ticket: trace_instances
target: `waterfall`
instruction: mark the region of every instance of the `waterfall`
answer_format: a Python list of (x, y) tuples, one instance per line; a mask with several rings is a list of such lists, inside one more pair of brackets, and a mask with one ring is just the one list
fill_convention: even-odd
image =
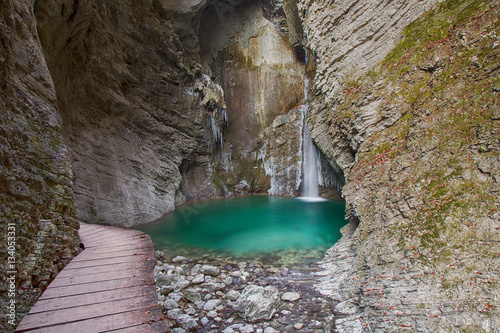
[(303, 140), (303, 191), (302, 195), (305, 197), (312, 197), (314, 198), (319, 197), (319, 191), (318, 174), (316, 158), (316, 149), (311, 138), (309, 133), (309, 129), (306, 121), (307, 109), (304, 113)]
[(302, 109), (304, 114), (303, 133), (302, 132), (303, 138), (302, 142), (303, 146), (303, 184), (302, 193), (303, 197), (312, 198), (319, 198), (319, 192), (318, 169), (316, 148), (310, 135), (307, 123), (308, 103), (308, 79), (305, 77), (304, 84), (304, 104)]

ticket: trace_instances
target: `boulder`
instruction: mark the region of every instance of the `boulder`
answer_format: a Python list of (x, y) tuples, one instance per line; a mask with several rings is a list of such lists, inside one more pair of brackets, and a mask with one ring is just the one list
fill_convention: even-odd
[(248, 285), (243, 291), (237, 301), (235, 308), (239, 313), (242, 318), (248, 322), (256, 322), (270, 319), (277, 310), (280, 303), (278, 295), (278, 290), (272, 286), (263, 287), (254, 285)]

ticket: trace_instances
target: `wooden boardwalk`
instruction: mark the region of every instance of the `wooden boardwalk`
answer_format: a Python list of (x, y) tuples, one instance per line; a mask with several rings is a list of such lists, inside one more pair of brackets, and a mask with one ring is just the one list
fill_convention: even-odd
[(128, 230), (113, 227), (85, 224), (81, 223), (79, 230), (81, 241), (86, 248), (68, 264), (56, 277), (17, 328), (15, 332), (72, 333), (82, 332), (87, 333), (107, 332), (126, 333), (161, 333), (170, 331), (164, 321), (160, 307), (157, 302), (154, 278), (154, 249), (150, 237), (140, 231)]

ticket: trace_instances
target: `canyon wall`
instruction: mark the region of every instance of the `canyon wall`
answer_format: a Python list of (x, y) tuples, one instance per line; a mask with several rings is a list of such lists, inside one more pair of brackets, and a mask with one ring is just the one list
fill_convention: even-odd
[(316, 65), (309, 122), (314, 140), (327, 157), (343, 168), (346, 178), (343, 193), (351, 222), (344, 230), (344, 238), (328, 252), (323, 263), (324, 277), (318, 289), (340, 302), (335, 309), (346, 316), (336, 319), (336, 327), (340, 332), (367, 331), (437, 331), (494, 332), (499, 331), (500, 226), (498, 186), (500, 179), (499, 110), (499, 4), (494, 1), (422, 1), (389, 2), (385, 1), (302, 1), (299, 10), (304, 18), (309, 47), (315, 56)]
[(0, 332), (12, 331), (42, 291), (55, 276), (72, 258), (77, 252), (79, 241), (72, 187), (72, 174), (66, 147), (61, 134), (61, 121), (57, 109), (55, 89), (44, 59), (37, 33), (32, 1), (1, 1), (0, 6), (0, 212), (0, 258), (2, 271), (0, 282)]
[(189, 43), (180, 41), (196, 37), (185, 26), (174, 27), (169, 15), (159, 2), (109, 1), (68, 1), (42, 0), (35, 3), (38, 31), (57, 94), (57, 100), (63, 124), (62, 129), (69, 150), (74, 173), (74, 191), (80, 219), (93, 223), (102, 223), (127, 226), (151, 221), (174, 209), (176, 193), (181, 180), (180, 165), (193, 154), (208, 155), (204, 138), (205, 109), (201, 102), (201, 92), (195, 90), (200, 72), (196, 45), (190, 47)]
[[(267, 192), (272, 176), (258, 158), (264, 132), (278, 115), (282, 115), (299, 105), (303, 97), (304, 58), (296, 52), (302, 36), (296, 6), (256, 1), (194, 1), (181, 3), (169, 1), (89, 1), (39, 0), (34, 3), (37, 27), (47, 64), (54, 83), (59, 111), (62, 119), (62, 132), (69, 150), (74, 176), (74, 191), (79, 218), (87, 222), (131, 226), (156, 220), (183, 202), (218, 197)], [(293, 195), (299, 193), (297, 188), (292, 192), (272, 194)], [(294, 33), (288, 33), (289, 25)]]

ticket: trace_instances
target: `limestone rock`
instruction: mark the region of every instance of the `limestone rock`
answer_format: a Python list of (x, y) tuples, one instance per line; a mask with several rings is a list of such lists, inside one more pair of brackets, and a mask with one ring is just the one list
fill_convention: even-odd
[[(499, 273), (489, 268), (499, 265), (496, 235), (487, 232), (498, 225), (498, 213), (480, 206), (498, 207), (498, 196), (490, 194), (498, 190), (496, 161), (499, 149), (495, 108), (497, 95), (477, 92), (492, 92), (490, 72), (495, 66), (487, 60), (482, 64), (478, 55), (498, 56), (498, 38), (485, 39), (481, 36), (491, 32), (491, 23), (498, 24), (498, 6), (486, 6), (465, 12), (464, 8), (472, 3), (443, 2), (410, 26), (399, 39), (404, 27), (436, 1), (412, 1), (385, 3), (381, 1), (304, 1), (299, 4), (304, 10), (309, 39), (309, 47), (316, 53), (318, 66), (313, 86), (317, 94), (310, 103), (312, 135), (320, 150), (344, 172), (346, 183), (342, 190), (350, 223), (343, 233), (343, 237), (326, 255), (322, 265), (324, 279), (316, 288), (339, 302), (335, 309), (346, 316), (334, 320), (338, 332), (365, 331), (371, 326), (386, 332), (402, 327), (424, 331), (477, 330), (499, 330), (498, 310), (483, 314), (486, 304), (498, 309), (498, 284), (477, 283), (477, 275), (491, 281), (500, 279)], [(433, 31), (449, 31), (436, 17), (442, 17), (456, 25), (454, 31), (444, 33), (447, 37), (431, 48), (404, 47), (405, 43), (419, 42), (418, 34), (434, 24)], [(475, 81), (457, 89), (466, 75), (474, 75)], [(345, 23), (353, 29), (353, 34), (340, 36)], [(391, 50), (388, 43), (401, 42), (382, 63), (378, 64)], [(463, 100), (469, 101), (459, 115), (455, 112)], [(371, 28), (378, 18), (382, 20), (375, 30)], [(432, 86), (426, 86), (427, 80), (432, 80)], [(461, 130), (453, 130), (458, 122)], [(485, 306), (469, 306), (470, 302)], [(466, 192), (457, 191), (466, 186)]]
[(291, 302), (299, 300), (301, 297), (300, 293), (294, 292), (286, 292), (281, 296), (281, 300), (285, 301), (289, 301)]
[(174, 309), (179, 308), (178, 303), (175, 301), (169, 298), (168, 299), (167, 298), (163, 304), (163, 306), (166, 310), (170, 310)]
[(277, 310), (280, 302), (279, 303), (278, 291), (275, 287), (269, 286), (265, 287), (250, 285), (244, 289), (236, 303), (235, 308), (239, 313), (242, 318), (249, 322), (256, 322), (264, 320), (269, 320)]
[(183, 256), (177, 256), (173, 258), (172, 261), (173, 263), (177, 263), (182, 262), (189, 260), (185, 257)]
[(221, 301), (217, 299), (213, 299), (206, 302), (203, 309), (206, 311), (211, 311), (215, 309), (221, 302)]
[(266, 175), (270, 177), (270, 186), (268, 193), (272, 195), (298, 196), (302, 177), (302, 134), (304, 119), (304, 112), (300, 109), (294, 109), (288, 113), (277, 117), (271, 126), (264, 131), (262, 140), (263, 144), (260, 149), (258, 157), (262, 161)]
[[(44, 53), (37, 34), (36, 19), (33, 13), (33, 1), (1, 1), (0, 7), (0, 101), (0, 205), (2, 244), (0, 255), (4, 269), (2, 276), (0, 306), (6, 310), (10, 301), (6, 279), (8, 270), (16, 270), (16, 318), (7, 318), (4, 311), (0, 325), (0, 331), (11, 332), (34, 303), (41, 292), (66, 264), (77, 254), (79, 242), (73, 186), (73, 173), (68, 156), (68, 150), (61, 131), (61, 117), (58, 108), (54, 83), (44, 58)], [(16, 243), (15, 247), (16, 269), (8, 269), (8, 244), (13, 242), (6, 237), (14, 237)], [(8, 319), (13, 319), (14, 325), (7, 323)]]
[[(151, 2), (115, 1), (92, 1), (79, 2), (74, 12), (71, 6), (49, 5), (52, 1), (37, 2), (34, 10), (37, 20), (37, 29), (57, 95), (58, 108), (62, 118), (62, 132), (68, 145), (69, 154), (73, 167), (75, 196), (79, 217), (88, 222), (130, 226), (152, 221), (173, 210), (177, 191), (181, 179), (180, 166), (196, 149), (200, 155), (209, 153), (204, 146), (204, 109), (199, 94), (193, 91), (199, 61), (195, 45), (183, 44), (163, 9), (156, 8)], [(194, 36), (194, 32), (186, 28), (185, 33)]]
[(210, 320), (206, 317), (202, 317), (204, 318), (201, 318), (200, 322), (202, 326), (204, 326), (208, 325), (209, 321)]
[(253, 325), (247, 324), (249, 325), (245, 325), (239, 328), (239, 331), (242, 333), (250, 333), (254, 332), (254, 330)]
[(236, 290), (229, 290), (225, 295), (226, 298), (230, 300), (235, 301), (239, 298), (240, 294), (240, 292)]
[(183, 294), (184, 298), (190, 301), (191, 302), (195, 303), (201, 300), (201, 294), (195, 289), (190, 289), (192, 288), (184, 290)]
[(278, 331), (277, 331), (272, 327), (268, 327), (264, 329), (264, 333), (278, 333)]
[(296, 323), (298, 324), (294, 324), (293, 327), (293, 328), (297, 330), (301, 330), (304, 326), (304, 324), (302, 323)]
[(177, 274), (169, 274), (167, 275), (161, 275), (157, 276), (156, 280), (159, 285), (167, 286), (171, 287), (173, 291), (177, 293), (189, 285), (190, 283), (183, 275)]
[(213, 276), (214, 277), (218, 276), (220, 272), (218, 268), (214, 266), (207, 265), (203, 265), (200, 269), (200, 272), (204, 274)]
[(193, 317), (189, 315), (185, 314), (180, 314), (176, 319), (176, 321), (180, 323), (183, 326), (181, 327), (189, 331), (195, 331), (198, 326), (198, 324), (197, 320)]
[(192, 283), (195, 284), (199, 284), (204, 282), (205, 280), (205, 276), (202, 274), (198, 274), (193, 278)]
[(167, 311), (167, 317), (174, 320), (178, 320), (177, 319), (181, 314), (182, 316), (182, 312), (181, 310), (177, 308), (178, 309), (174, 309)]

